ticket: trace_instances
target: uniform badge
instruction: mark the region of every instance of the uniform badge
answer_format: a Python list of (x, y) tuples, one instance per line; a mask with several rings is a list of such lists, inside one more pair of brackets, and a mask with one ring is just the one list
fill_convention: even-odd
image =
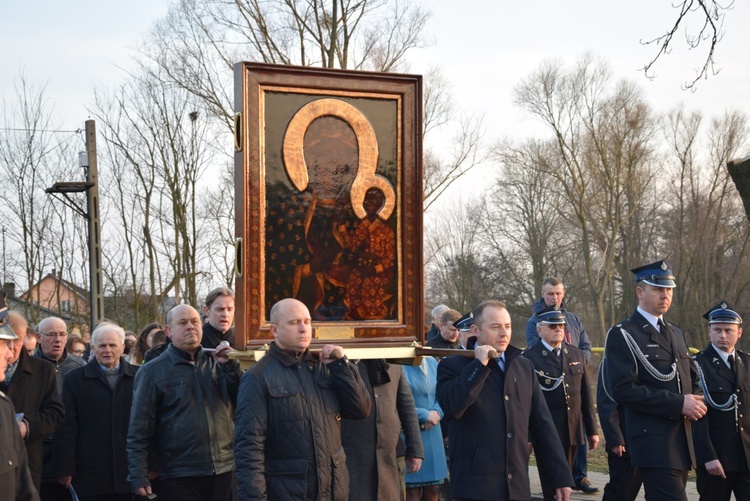
[(660, 266), (663, 271), (666, 271), (668, 268), (667, 264), (663, 261), (662, 260), (661, 266)]
[(720, 306), (722, 309), (726, 309), (728, 308), (728, 304), (726, 302), (722, 302)]
[(541, 352), (542, 356), (547, 356), (548, 354), (549, 353), (545, 350), (544, 350)]
[(576, 362), (570, 362), (569, 365), (572, 366), (580, 365), (580, 362), (578, 361), (574, 361)]
[(568, 352), (567, 348), (563, 348), (563, 353), (568, 354)]

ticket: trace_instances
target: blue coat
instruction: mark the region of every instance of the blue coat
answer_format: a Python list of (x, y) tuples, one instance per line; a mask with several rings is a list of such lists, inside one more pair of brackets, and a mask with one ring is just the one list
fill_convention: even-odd
[[(426, 378), (419, 366), (404, 366), (403, 371), (412, 393), (416, 407), (418, 419), (420, 426), (426, 422), (430, 411), (436, 411), (443, 419), (443, 412), (436, 398), (437, 371), (438, 363), (433, 357), (424, 357), (423, 362), (427, 367), (427, 374)], [(447, 465), (441, 429), (439, 424), (429, 429), (421, 429), (421, 437), (424, 449), (424, 458), (420, 471), (406, 474), (406, 483), (422, 483), (442, 480), (447, 477)]]

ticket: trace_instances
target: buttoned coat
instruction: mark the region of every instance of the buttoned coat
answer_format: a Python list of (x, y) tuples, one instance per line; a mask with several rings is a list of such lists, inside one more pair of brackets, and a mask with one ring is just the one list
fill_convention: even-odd
[(736, 377), (710, 343), (707, 348), (695, 357), (695, 361), (700, 365), (711, 400), (718, 405), (725, 404), (732, 394), (736, 394), (739, 402), (736, 422), (734, 410), (726, 411), (717, 410), (707, 402), (708, 412), (703, 421), (708, 421), (708, 435), (696, 436), (696, 440), (700, 440), (702, 447), (696, 447), (697, 463), (701, 465), (719, 458), (724, 470), (730, 472), (748, 472), (750, 468), (750, 407), (750, 356), (735, 349), (735, 363)]
[(373, 500), (386, 501), (398, 500), (400, 496), (400, 480), (396, 452), (397, 445), (402, 428), (405, 436), (406, 458), (424, 458), (424, 454), (414, 402), (407, 380), (400, 365), (390, 364), (388, 368), (390, 382), (373, 387), (369, 379), (366, 365), (361, 362), (356, 364), (362, 380), (369, 392), (372, 404), (370, 413), (366, 418), (359, 420), (342, 419), (341, 424), (342, 443), (346, 454), (346, 462), (350, 477), (356, 482), (350, 482), (349, 499), (361, 501)]
[(22, 349), (18, 361), (18, 365), (9, 384), (5, 382), (0, 383), (0, 390), (6, 393), (13, 403), (17, 413), (24, 413), (24, 419), (28, 424), (28, 435), (25, 440), (26, 447), (28, 454), (28, 464), (37, 490), (40, 488), (43, 462), (43, 438), (50, 436), (58, 429), (63, 422), (65, 415), (64, 409), (57, 383), (56, 373), (53, 365), (45, 360), (28, 355), (25, 349)]
[(63, 399), (66, 410), (65, 424), (54, 434), (53, 449), (53, 466), (57, 477), (72, 476), (72, 482), (79, 496), (100, 496), (116, 494), (129, 494), (131, 490), (127, 478), (126, 441), (133, 397), (134, 379), (138, 368), (121, 358), (119, 375), (114, 390), (95, 359), (83, 367), (71, 371), (66, 377), (63, 384)]
[[(71, 371), (79, 367), (85, 366), (86, 362), (81, 358), (63, 351), (62, 357), (56, 361), (46, 356), (43, 351), (41, 345), (38, 345), (33, 355), (33, 357), (46, 361), (52, 365), (56, 380), (56, 388), (61, 399), (62, 386), (64, 377)], [(52, 456), (53, 438), (51, 433), (42, 437), (42, 460), (43, 460), (41, 477), (44, 482), (54, 482), (56, 480), (52, 465)]]
[[(520, 356), (519, 348), (509, 346), (505, 353), (505, 374), (501, 373), (495, 360), (490, 360), (486, 366), (477, 360), (458, 356), (445, 357), (438, 366), (437, 396), (445, 415), (453, 419), (450, 428), (451, 455), (450, 460), (450, 473), (453, 497), (495, 501), (510, 499), (531, 499), (528, 471), (528, 440), (530, 432), (539, 437), (535, 452), (544, 456), (550, 466), (550, 481), (556, 488), (574, 485), (558, 435), (547, 432), (555, 427), (538, 384), (532, 362)], [(497, 421), (500, 414), (505, 414), (506, 429), (498, 429)], [(505, 496), (504, 486), (507, 481), (509, 497)]]
[[(695, 464), (690, 449), (692, 445), (692, 423), (681, 416), (685, 394), (701, 394), (697, 374), (692, 362), (683, 333), (677, 326), (667, 323), (667, 336), (662, 335), (636, 310), (629, 318), (609, 330), (605, 343), (605, 358), (602, 363), (603, 378), (609, 394), (623, 407), (628, 448), (633, 466), (649, 468), (663, 468), (681, 470), (689, 470)], [(669, 379), (652, 375), (637, 357), (636, 352), (641, 352), (645, 360), (662, 375), (671, 374), (673, 362), (680, 377)], [(626, 334), (634, 340), (636, 351), (632, 351), (628, 344)]]
[[(437, 371), (438, 363), (434, 357), (424, 357), (423, 365), (427, 368), (426, 375), (419, 366), (404, 366), (403, 371), (411, 389), (420, 425), (425, 424), (428, 420), (430, 411), (438, 412), (442, 421), (444, 414), (436, 398)], [(421, 436), (425, 454), (420, 471), (406, 474), (406, 483), (432, 482), (444, 480), (448, 476), (444, 445), (439, 424), (428, 429), (421, 429)]]
[[(540, 386), (562, 444), (566, 448), (588, 443), (581, 425), (585, 425), (588, 435), (594, 435), (598, 433), (592, 393), (586, 370), (586, 360), (583, 351), (567, 343), (562, 343), (559, 357), (545, 347), (540, 341), (522, 353), (524, 357), (532, 361), (536, 370)], [(564, 374), (564, 382), (551, 391), (545, 391), (554, 386), (556, 379)]]

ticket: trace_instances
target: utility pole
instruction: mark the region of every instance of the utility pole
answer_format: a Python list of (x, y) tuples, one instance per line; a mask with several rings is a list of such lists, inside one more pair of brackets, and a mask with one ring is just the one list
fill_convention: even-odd
[(104, 298), (102, 274), (101, 245), (99, 204), (98, 181), (98, 171), (95, 120), (87, 120), (85, 123), (87, 166), (87, 182), (89, 186), (87, 190), (88, 236), (89, 251), (90, 287), (91, 331), (104, 319)]

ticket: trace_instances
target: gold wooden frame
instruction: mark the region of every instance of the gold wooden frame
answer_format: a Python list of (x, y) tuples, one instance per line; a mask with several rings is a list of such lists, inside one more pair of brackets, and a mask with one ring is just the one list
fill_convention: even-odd
[[(352, 209), (360, 219), (366, 214), (363, 205), (366, 190), (375, 186), (385, 194), (385, 202), (378, 213), (384, 220), (391, 219), (396, 228), (397, 296), (393, 318), (381, 320), (335, 320), (314, 322), (316, 344), (334, 341), (338, 344), (367, 346), (408, 345), (423, 338), (422, 205), (421, 135), (422, 129), (421, 77), (417, 76), (282, 66), (253, 63), (238, 63), (235, 67), (235, 146), (236, 236), (243, 242), (236, 256), (236, 268), (242, 272), (236, 279), (237, 306), (236, 325), (236, 345), (256, 349), (271, 340), (267, 315), (266, 282), (267, 181), (279, 178), (277, 160), (269, 164), (268, 159), (280, 153), (284, 157), (285, 178), (301, 192), (307, 188), (307, 170), (294, 167), (304, 164), (302, 143), (306, 127), (319, 116), (341, 117), (354, 129), (358, 144), (359, 164), (350, 192)], [(366, 113), (351, 103), (364, 103), (370, 111), (384, 104), (395, 110), (396, 134), (388, 140), (395, 145), (395, 174), (390, 172), (390, 180), (377, 171), (378, 146), (376, 135)], [(281, 151), (267, 151), (270, 140), (265, 134), (274, 134), (273, 144), (279, 143), (278, 131), (279, 123), (283, 124), (284, 132)], [(268, 101), (287, 104), (291, 107), (301, 105), (292, 113), (268, 109)], [(284, 116), (275, 122), (277, 113)]]

